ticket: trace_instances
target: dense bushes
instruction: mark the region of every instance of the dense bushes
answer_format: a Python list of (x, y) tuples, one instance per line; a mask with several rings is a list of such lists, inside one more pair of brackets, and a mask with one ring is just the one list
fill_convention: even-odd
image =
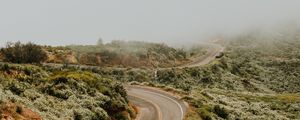
[(34, 44), (32, 43), (23, 44), (19, 42), (15, 42), (17, 43), (8, 43), (6, 47), (1, 49), (1, 54), (3, 54), (5, 62), (6, 61), (16, 63), (39, 63), (44, 61), (47, 59), (47, 55), (45, 51), (43, 51), (42, 47)]
[(121, 83), (94, 73), (73, 69), (57, 69), (48, 67), (44, 68), (32, 65), (23, 65), (19, 64), (15, 65), (9, 64), (0, 64), (0, 95), (1, 93), (0, 103), (4, 101), (13, 101), (19, 104), (25, 105), (34, 111), (40, 114), (43, 119), (80, 119), (94, 120), (99, 119), (103, 120), (116, 119), (121, 117), (130, 119), (134, 117), (135, 113), (130, 105), (128, 105), (127, 94)]

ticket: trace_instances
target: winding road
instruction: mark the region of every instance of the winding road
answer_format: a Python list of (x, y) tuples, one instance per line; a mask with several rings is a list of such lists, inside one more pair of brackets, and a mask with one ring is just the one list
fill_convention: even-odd
[[(181, 100), (166, 92), (159, 90), (147, 87), (137, 86), (128, 86), (127, 89), (130, 101), (139, 107), (139, 110), (140, 114), (139, 114), (137, 119), (144, 120), (182, 120), (186, 111), (187, 107), (187, 105)], [(145, 103), (149, 105), (145, 105), (145, 104)]]
[(180, 66), (179, 67), (179, 68), (192, 67), (196, 67), (208, 64), (209, 63), (216, 58), (216, 56), (220, 54), (220, 53), (224, 51), (225, 48), (223, 46), (216, 44), (209, 44), (210, 46), (207, 53), (204, 55), (199, 57), (190, 63)]
[[(138, 107), (139, 111), (138, 115), (136, 119), (137, 120), (183, 120), (186, 112), (188, 108), (188, 105), (183, 101), (171, 94), (154, 88), (142, 86), (133, 86), (131, 85), (126, 87), (129, 98), (130, 103), (131, 102)], [(188, 64), (181, 66), (180, 66), (176, 68), (181, 68), (194, 67), (201, 66), (207, 64), (213, 60), (214, 60), (216, 56), (222, 52), (223, 52), (224, 48), (223, 46), (219, 45), (213, 44), (205, 55), (198, 58), (192, 62)]]
[[(186, 112), (188, 108), (188, 104), (181, 100), (177, 97), (165, 91), (149, 87), (141, 86), (137, 86), (127, 85), (126, 88), (128, 94), (128, 98), (130, 102), (137, 106), (139, 111), (138, 115), (136, 119), (139, 120), (183, 120)], [(184, 68), (201, 66), (207, 64), (213, 60), (214, 60), (216, 56), (222, 52), (223, 52), (224, 48), (223, 46), (216, 44), (210, 44), (211, 46), (206, 54), (196, 59), (190, 63), (185, 65), (176, 67), (177, 68)], [(73, 67), (84, 68), (97, 67), (99, 66), (79, 65), (68, 65)], [(47, 66), (51, 66), (62, 67), (63, 65), (64, 64), (49, 63), (45, 63), (42, 65)], [(169, 68), (158, 68), (161, 69), (171, 69)]]

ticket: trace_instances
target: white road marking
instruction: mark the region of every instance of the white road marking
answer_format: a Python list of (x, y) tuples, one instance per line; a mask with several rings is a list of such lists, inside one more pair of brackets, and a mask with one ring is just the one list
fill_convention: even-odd
[(173, 99), (167, 96), (153, 92), (148, 91), (144, 90), (144, 92), (146, 92), (160, 96), (168, 99), (175, 103), (180, 109), (181, 113), (181, 120), (183, 120), (183, 118), (184, 114), (183, 109), (179, 103)]

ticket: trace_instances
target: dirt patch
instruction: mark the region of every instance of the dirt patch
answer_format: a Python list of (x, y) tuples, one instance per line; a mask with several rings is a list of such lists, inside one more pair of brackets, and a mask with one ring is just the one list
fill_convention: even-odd
[(9, 102), (5, 102), (1, 104), (0, 105), (0, 119), (3, 120), (42, 120), (42, 119), (38, 113), (36, 113), (29, 109), (23, 106), (19, 105), (15, 103)]

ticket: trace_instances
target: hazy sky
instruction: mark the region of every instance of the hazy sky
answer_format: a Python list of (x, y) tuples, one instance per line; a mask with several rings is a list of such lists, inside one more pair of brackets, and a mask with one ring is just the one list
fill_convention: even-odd
[(109, 41), (114, 39), (129, 40), (134, 40), (174, 42), (184, 43), (192, 41), (200, 41), (213, 34), (232, 33), (255, 27), (267, 26), (287, 22), (295, 22), (300, 21), (300, 0), (0, 0), (0, 44), (1, 46), (8, 41), (32, 41), (39, 44), (61, 45), (70, 44), (95, 44), (99, 36), (105, 41)]

